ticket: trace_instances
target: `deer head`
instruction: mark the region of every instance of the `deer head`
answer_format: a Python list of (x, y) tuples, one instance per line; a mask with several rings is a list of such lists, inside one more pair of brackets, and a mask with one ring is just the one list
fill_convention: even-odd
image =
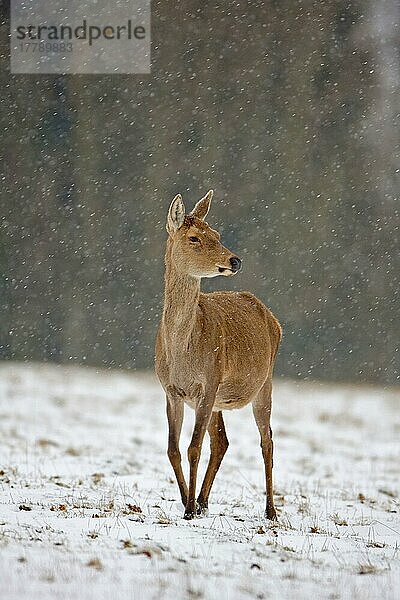
[(171, 259), (177, 271), (197, 278), (222, 276), (232, 276), (241, 269), (241, 260), (228, 249), (221, 244), (219, 233), (211, 228), (204, 220), (209, 211), (213, 192), (211, 189), (202, 199), (198, 201), (193, 210), (186, 216), (185, 209), (180, 193), (174, 198), (169, 208), (166, 227), (169, 234), (171, 249)]

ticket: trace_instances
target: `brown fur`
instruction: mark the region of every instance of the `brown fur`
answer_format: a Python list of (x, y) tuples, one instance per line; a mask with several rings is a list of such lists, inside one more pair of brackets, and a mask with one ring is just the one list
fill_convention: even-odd
[[(196, 206), (190, 215), (184, 215), (184, 207), (180, 196), (175, 198), (170, 208), (167, 225), (169, 233), (165, 258), (165, 297), (163, 314), (156, 341), (156, 372), (166, 393), (169, 428), (168, 455), (176, 475), (185, 512), (185, 518), (192, 518), (197, 513), (207, 510), (211, 486), (228, 445), (221, 411), (242, 407), (252, 402), (255, 419), (259, 429), (265, 468), (267, 494), (266, 513), (267, 518), (276, 518), (272, 490), (272, 436), (270, 425), (272, 378), (273, 367), (281, 335), (281, 327), (271, 311), (249, 292), (217, 292), (206, 294), (200, 292), (201, 276), (233, 275), (230, 259), (235, 256), (219, 242), (219, 235), (204, 222), (213, 195), (210, 191)], [(183, 476), (179, 446), (184, 402), (196, 410), (194, 431), (188, 451), (190, 467), (189, 489)], [(195, 493), (198, 463), (206, 428), (210, 433), (211, 453), (208, 467), (196, 506)], [(198, 242), (190, 241), (191, 237), (198, 238)]]

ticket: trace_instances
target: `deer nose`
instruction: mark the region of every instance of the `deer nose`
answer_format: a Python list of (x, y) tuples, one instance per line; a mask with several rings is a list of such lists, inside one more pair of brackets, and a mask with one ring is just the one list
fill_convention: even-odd
[(242, 261), (237, 257), (231, 257), (230, 259), (231, 267), (233, 272), (236, 272), (240, 270), (242, 265)]

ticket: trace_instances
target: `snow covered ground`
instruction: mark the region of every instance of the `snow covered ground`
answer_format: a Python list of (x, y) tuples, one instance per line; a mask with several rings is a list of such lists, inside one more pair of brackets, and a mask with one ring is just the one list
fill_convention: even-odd
[[(261, 451), (250, 408), (225, 414), (230, 447), (216, 479), (210, 500), (210, 516), (189, 522), (182, 520), (183, 509), (166, 455), (166, 424), (163, 395), (157, 382), (149, 375), (41, 365), (0, 364), (0, 596), (3, 600), (145, 598), (199, 599), (372, 598), (393, 599), (400, 594), (400, 495), (399, 474), (400, 390), (382, 390), (370, 387), (279, 382), (275, 383), (273, 421), (275, 445), (275, 496), (280, 521), (271, 525), (263, 519), (264, 491)], [(181, 445), (185, 459), (193, 413), (188, 408)], [(204, 447), (204, 460), (208, 453), (208, 441)]]

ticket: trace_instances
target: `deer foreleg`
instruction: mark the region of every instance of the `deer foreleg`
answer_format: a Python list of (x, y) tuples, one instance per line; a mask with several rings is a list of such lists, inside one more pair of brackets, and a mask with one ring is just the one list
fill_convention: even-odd
[(181, 462), (181, 456), (179, 448), (179, 440), (182, 427), (184, 409), (183, 400), (178, 396), (168, 393), (167, 394), (167, 413), (169, 429), (168, 452), (168, 457), (174, 470), (180, 492), (182, 502), (185, 507), (187, 503), (188, 491), (186, 482), (183, 474)]
[(211, 488), (223, 458), (227, 450), (229, 443), (227, 438), (223, 419), (222, 412), (213, 412), (208, 428), (208, 430), (210, 437), (210, 447), (211, 451), (209, 463), (207, 469), (198, 499), (198, 503), (199, 511), (204, 514), (207, 513), (208, 507), (208, 500)]
[(195, 500), (197, 474), (202, 445), (205, 433), (209, 423), (215, 398), (215, 393), (213, 394), (206, 394), (203, 399), (199, 400), (196, 409), (195, 425), (191, 441), (188, 450), (188, 457), (190, 469), (189, 486), (189, 490), (187, 502), (184, 515), (184, 519), (193, 519), (196, 513), (196, 498)]

